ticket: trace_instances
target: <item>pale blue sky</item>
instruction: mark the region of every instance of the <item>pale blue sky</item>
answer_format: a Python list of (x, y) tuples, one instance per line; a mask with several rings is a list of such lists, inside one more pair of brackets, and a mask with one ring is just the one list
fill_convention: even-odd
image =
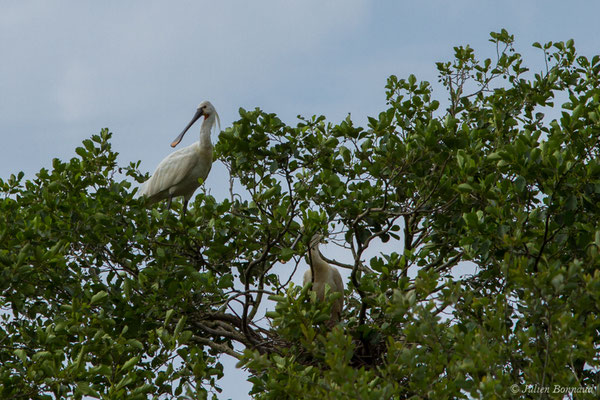
[[(142, 159), (141, 169), (152, 172), (160, 160), (172, 151), (169, 144), (191, 118), (198, 103), (209, 99), (219, 111), (223, 129), (238, 118), (237, 109), (258, 107), (276, 113), (288, 123), (295, 123), (295, 115), (323, 114), (336, 123), (350, 113), (359, 125), (385, 108), (385, 79), (392, 73), (404, 78), (412, 72), (420, 79), (436, 82), (435, 62), (451, 60), (455, 45), (470, 44), (482, 58), (495, 54), (487, 41), (489, 32), (505, 28), (517, 37), (516, 49), (526, 55), (528, 64), (542, 69), (543, 57), (530, 43), (574, 39), (580, 55), (600, 54), (599, 1), (486, 1), (480, 0), (368, 1), (364, 0), (238, 1), (166, 1), (93, 2), (1, 1), (0, 8), (0, 178), (22, 170), (31, 178), (42, 167), (50, 167), (53, 156), (68, 160), (82, 140), (108, 126), (114, 134), (113, 143), (122, 164)], [(238, 373), (226, 380), (224, 398), (245, 398), (249, 386)], [(217, 162), (206, 182), (214, 195), (224, 195), (226, 170)], [(194, 127), (181, 145), (196, 141), (199, 127)]]

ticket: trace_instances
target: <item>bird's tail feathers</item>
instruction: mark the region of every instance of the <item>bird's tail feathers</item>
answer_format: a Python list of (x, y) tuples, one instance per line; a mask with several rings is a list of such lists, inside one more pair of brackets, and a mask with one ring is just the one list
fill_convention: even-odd
[(139, 186), (138, 190), (134, 196), (134, 198), (138, 199), (142, 197), (142, 196), (146, 196), (146, 193), (148, 180), (147, 180)]

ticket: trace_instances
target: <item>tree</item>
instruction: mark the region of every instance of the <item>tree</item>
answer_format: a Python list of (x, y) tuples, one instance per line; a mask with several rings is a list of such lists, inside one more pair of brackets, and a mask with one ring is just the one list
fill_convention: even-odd
[[(595, 388), (599, 378), (600, 194), (600, 55), (590, 59), (577, 55), (573, 41), (536, 44), (547, 61), (546, 70), (532, 75), (513, 46), (513, 36), (504, 31), (490, 34), (498, 57), (479, 62), (470, 46), (455, 48), (455, 60), (436, 65), (449, 96), (447, 111), (441, 112), (428, 83), (391, 76), (385, 89), (389, 108), (368, 121), (368, 128), (355, 126), (349, 116), (339, 124), (328, 123), (323, 116), (303, 119), (293, 128), (267, 112), (240, 110), (240, 119), (220, 134), (215, 151), (243, 190), (220, 202), (202, 190), (186, 216), (180, 216), (180, 203), (170, 212), (163, 203), (149, 210), (134, 196), (131, 180), (143, 181), (138, 165), (118, 166), (107, 129), (85, 141), (68, 163), (55, 159), (51, 172), (43, 168), (33, 180), (23, 180), (23, 173), (0, 182), (0, 307), (0, 398), (205, 398), (219, 391), (214, 381), (224, 373), (217, 357), (226, 353), (250, 371), (255, 398), (364, 398), (509, 398), (550, 388), (535, 397), (556, 397), (555, 388)], [(311, 291), (288, 283), (290, 275), (302, 264), (311, 235), (321, 230), (342, 247), (352, 262), (329, 261), (351, 271), (342, 323), (330, 330), (326, 325), (335, 293), (324, 303), (310, 302)], [(474, 273), (463, 278), (452, 272), (464, 262), (474, 266)], [(564, 97), (559, 120), (546, 115)], [(268, 297), (272, 301), (265, 319), (258, 310)]]

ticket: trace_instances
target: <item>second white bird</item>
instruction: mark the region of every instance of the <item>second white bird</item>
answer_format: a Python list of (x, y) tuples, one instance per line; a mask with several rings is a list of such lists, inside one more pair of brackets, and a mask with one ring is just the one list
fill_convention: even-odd
[(331, 312), (331, 317), (327, 324), (330, 328), (339, 321), (343, 307), (343, 303), (344, 285), (340, 274), (338, 270), (327, 263), (322, 257), (319, 250), (319, 243), (323, 240), (323, 236), (319, 234), (315, 234), (311, 240), (308, 255), (308, 259), (311, 267), (305, 273), (303, 277), (303, 284), (305, 285), (312, 281), (312, 288), (315, 292), (318, 300), (323, 302), (325, 295), (325, 287), (329, 286), (331, 292), (337, 292), (342, 293), (342, 297), (338, 298), (333, 304)]

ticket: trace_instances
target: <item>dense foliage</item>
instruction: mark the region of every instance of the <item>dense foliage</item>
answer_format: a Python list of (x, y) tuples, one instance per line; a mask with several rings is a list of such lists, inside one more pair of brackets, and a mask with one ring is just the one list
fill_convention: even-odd
[[(389, 108), (370, 120), (367, 129), (353, 125), (350, 117), (338, 124), (327, 123), (324, 117), (302, 118), (295, 128), (260, 110), (240, 111), (240, 119), (218, 136), (217, 157), (231, 171), (231, 197), (221, 201), (201, 190), (185, 217), (178, 202), (170, 212), (163, 203), (147, 210), (129, 182), (145, 180), (136, 165), (118, 166), (107, 129), (85, 141), (70, 161), (54, 160), (51, 170), (42, 169), (33, 180), (23, 180), (23, 173), (0, 181), (0, 399), (101, 398), (111, 399), (204, 398), (217, 394), (216, 380), (224, 374), (219, 355), (236, 356), (249, 371), (255, 398), (292, 398), (519, 398), (535, 388), (594, 388), (599, 380), (600, 228), (600, 56), (589, 59), (577, 54), (572, 41), (537, 45), (547, 62), (544, 72), (532, 74), (512, 46), (514, 38), (504, 31), (490, 35), (498, 57), (478, 62), (471, 47), (456, 47), (454, 61), (438, 64), (440, 79), (449, 94), (448, 109), (442, 112), (428, 82), (390, 77), (386, 89)], [(288, 283), (292, 272), (306, 269), (304, 258), (311, 235), (323, 231), (346, 257), (330, 263), (351, 271), (341, 324), (329, 330), (325, 325), (331, 303), (310, 302), (311, 291)], [(467, 265), (475, 271), (470, 275), (456, 273)], [(266, 319), (263, 310), (270, 295)], [(543, 393), (535, 397), (563, 396)]]

